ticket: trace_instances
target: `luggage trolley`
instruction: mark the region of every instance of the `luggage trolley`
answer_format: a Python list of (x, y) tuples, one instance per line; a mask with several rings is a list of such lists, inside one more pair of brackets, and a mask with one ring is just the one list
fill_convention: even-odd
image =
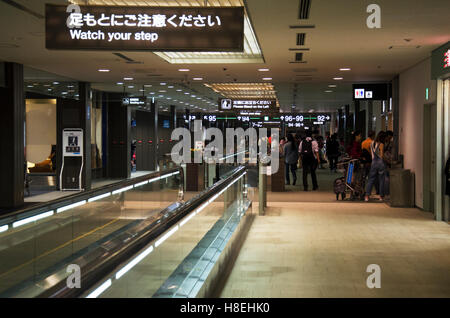
[(364, 197), (365, 189), (365, 177), (364, 169), (363, 165), (359, 159), (351, 159), (337, 163), (338, 168), (343, 169), (345, 172), (343, 177), (337, 178), (334, 182), (334, 191), (336, 195), (336, 199), (339, 200), (339, 195), (341, 195), (343, 201), (346, 197), (346, 192), (350, 193), (350, 200), (360, 199), (361, 201)]

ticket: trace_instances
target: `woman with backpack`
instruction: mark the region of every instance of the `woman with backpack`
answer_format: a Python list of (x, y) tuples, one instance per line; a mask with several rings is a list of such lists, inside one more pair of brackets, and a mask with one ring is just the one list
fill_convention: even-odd
[(283, 152), (285, 160), (285, 167), (286, 185), (290, 185), (290, 176), (289, 172), (290, 170), (293, 176), (293, 185), (297, 184), (296, 183), (297, 178), (296, 173), (298, 158), (298, 153), (296, 143), (294, 138), (292, 134), (287, 135), (287, 141), (283, 146)]
[(384, 153), (384, 145), (386, 134), (384, 131), (380, 131), (375, 140), (371, 143), (370, 147), (372, 159), (371, 168), (370, 167), (369, 178), (368, 183), (366, 189), (365, 201), (368, 202), (374, 184), (376, 180), (378, 180), (380, 200), (384, 200), (384, 183), (386, 167), (383, 159)]

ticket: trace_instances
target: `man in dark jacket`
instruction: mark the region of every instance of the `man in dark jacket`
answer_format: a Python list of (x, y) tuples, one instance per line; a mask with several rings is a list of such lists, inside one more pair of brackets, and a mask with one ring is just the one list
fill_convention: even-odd
[(285, 167), (286, 185), (290, 185), (290, 177), (289, 172), (290, 170), (293, 176), (293, 185), (297, 184), (296, 183), (297, 178), (296, 173), (298, 159), (298, 155), (297, 146), (295, 140), (292, 134), (289, 134), (287, 139), (287, 143), (284, 144), (283, 149), (283, 153), (285, 161)]

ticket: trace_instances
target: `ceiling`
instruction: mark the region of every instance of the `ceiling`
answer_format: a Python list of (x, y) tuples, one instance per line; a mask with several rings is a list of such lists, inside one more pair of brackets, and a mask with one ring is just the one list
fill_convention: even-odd
[[(351, 83), (388, 81), (401, 72), (430, 56), (431, 51), (450, 40), (450, 0), (426, 0), (376, 0), (381, 9), (381, 29), (369, 29), (366, 25), (368, 0), (311, 0), (309, 19), (298, 20), (300, 0), (248, 0), (244, 2), (264, 59), (265, 63), (171, 64), (151, 52), (98, 52), (76, 51), (50, 51), (45, 49), (44, 3), (67, 4), (66, 0), (12, 0), (26, 9), (21, 10), (0, 0), (0, 59), (21, 63), (35, 69), (45, 71), (70, 80), (91, 82), (94, 88), (107, 91), (124, 91), (156, 98), (162, 106), (174, 104), (179, 108), (193, 107), (207, 111), (217, 110), (217, 98), (221, 97), (203, 83), (261, 83), (263, 77), (271, 78), (282, 110), (290, 111), (295, 104), (295, 111), (329, 111), (352, 102)], [(139, 5), (147, 3), (151, 5), (204, 4), (203, 0), (134, 1), (112, 0), (107, 3)], [(234, 4), (228, 0), (208, 0), (209, 5)], [(297, 33), (305, 33), (304, 45), (297, 45)], [(302, 63), (293, 63), (296, 53), (303, 53)], [(131, 63), (112, 53), (121, 53), (136, 63)], [(111, 69), (108, 73), (97, 72), (102, 68)], [(294, 28), (312, 24), (315, 28)], [(189, 68), (190, 72), (179, 72), (179, 68)], [(351, 71), (338, 71), (343, 67), (350, 67)], [(259, 72), (259, 68), (269, 68), (269, 72)], [(124, 81), (124, 77), (132, 77), (133, 81)], [(193, 77), (202, 77), (202, 81), (194, 81)], [(333, 80), (334, 77), (344, 77), (339, 81)], [(330, 83), (338, 87), (329, 88)], [(300, 48), (308, 50), (293, 51)], [(122, 81), (126, 85), (117, 85)], [(144, 88), (144, 84), (153, 86)]]

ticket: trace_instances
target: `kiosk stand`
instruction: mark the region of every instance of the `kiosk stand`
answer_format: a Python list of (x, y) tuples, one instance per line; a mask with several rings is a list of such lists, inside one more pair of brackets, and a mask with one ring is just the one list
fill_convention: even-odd
[(63, 132), (62, 166), (60, 174), (60, 187), (62, 191), (78, 190), (82, 190), (82, 171), (84, 163), (83, 144), (83, 129), (64, 129)]

